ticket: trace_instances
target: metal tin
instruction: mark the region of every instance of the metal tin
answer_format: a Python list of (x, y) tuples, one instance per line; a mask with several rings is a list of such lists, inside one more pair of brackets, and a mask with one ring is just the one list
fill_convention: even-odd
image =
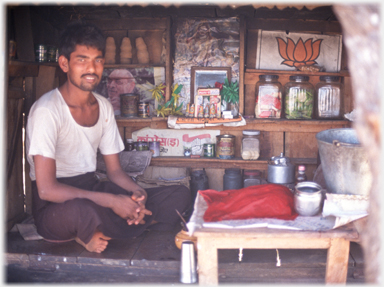
[(149, 142), (149, 149), (152, 153), (152, 157), (158, 157), (160, 154), (160, 143), (159, 141), (155, 141), (153, 142)]
[(138, 105), (138, 116), (142, 118), (148, 118), (149, 116), (149, 103), (147, 102), (140, 102)]
[(149, 150), (149, 147), (148, 142), (139, 141), (141, 142), (136, 142), (136, 150), (139, 151), (144, 151)]
[(132, 93), (127, 93), (123, 94), (120, 94), (120, 108), (121, 116), (124, 117), (137, 117), (138, 115), (138, 107), (139, 95)]
[(42, 44), (36, 44), (34, 48), (35, 48), (35, 61), (38, 62), (47, 62), (47, 46)]
[(223, 135), (220, 135), (216, 136), (217, 141), (216, 146), (217, 146), (216, 153), (218, 158), (223, 159), (230, 159), (234, 158), (235, 152), (235, 136), (227, 134)]
[(215, 157), (215, 144), (209, 143), (205, 143), (204, 145), (203, 143), (204, 157)]
[(306, 216), (313, 216), (317, 214), (321, 211), (323, 200), (322, 189), (320, 185), (314, 182), (307, 181), (299, 183), (295, 186), (294, 197), (294, 207), (296, 211), (299, 215)]
[(55, 46), (49, 45), (47, 47), (47, 61), (50, 62), (57, 62), (56, 57), (57, 52), (57, 48)]

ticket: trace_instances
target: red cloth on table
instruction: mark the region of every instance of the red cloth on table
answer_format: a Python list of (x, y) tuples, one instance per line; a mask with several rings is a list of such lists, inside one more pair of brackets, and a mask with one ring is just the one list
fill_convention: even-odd
[(225, 220), (259, 218), (274, 218), (288, 220), (293, 220), (299, 215), (294, 211), (293, 194), (286, 186), (275, 184), (266, 184), (262, 185), (256, 185), (240, 189), (228, 190), (219, 192), (211, 189), (198, 191), (204, 198), (208, 205), (203, 218), (205, 222), (213, 222)]

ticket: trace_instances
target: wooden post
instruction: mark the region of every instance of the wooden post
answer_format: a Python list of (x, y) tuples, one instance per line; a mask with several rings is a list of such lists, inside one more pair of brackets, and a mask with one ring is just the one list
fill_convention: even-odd
[(198, 262), (199, 285), (218, 285), (218, 251), (216, 247), (211, 245), (215, 244), (208, 238), (198, 238), (197, 247), (197, 251), (198, 255), (197, 258)]
[(332, 238), (330, 246), (328, 249), (327, 257), (326, 274), (326, 280), (325, 280), (327, 284), (332, 283), (330, 284), (337, 283), (341, 283), (345, 284), (346, 282), (348, 267), (349, 252), (350, 242), (343, 238)]

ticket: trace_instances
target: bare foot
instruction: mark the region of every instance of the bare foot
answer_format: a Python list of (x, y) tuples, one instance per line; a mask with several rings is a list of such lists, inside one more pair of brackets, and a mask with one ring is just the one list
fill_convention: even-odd
[(96, 231), (89, 242), (86, 244), (81, 240), (77, 237), (75, 238), (76, 242), (80, 244), (84, 247), (85, 247), (87, 251), (92, 252), (100, 253), (104, 251), (106, 248), (108, 244), (108, 240), (112, 239), (106, 236), (101, 232), (100, 231)]

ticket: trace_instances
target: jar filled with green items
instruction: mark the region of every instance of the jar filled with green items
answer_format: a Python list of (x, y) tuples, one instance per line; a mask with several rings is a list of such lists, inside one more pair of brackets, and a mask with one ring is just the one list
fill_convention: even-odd
[(284, 87), (285, 95), (285, 102), (284, 113), (286, 119), (312, 119), (313, 115), (314, 99), (314, 86), (308, 82), (309, 78), (308, 76), (300, 75), (294, 75), (289, 78), (290, 82), (286, 83)]

